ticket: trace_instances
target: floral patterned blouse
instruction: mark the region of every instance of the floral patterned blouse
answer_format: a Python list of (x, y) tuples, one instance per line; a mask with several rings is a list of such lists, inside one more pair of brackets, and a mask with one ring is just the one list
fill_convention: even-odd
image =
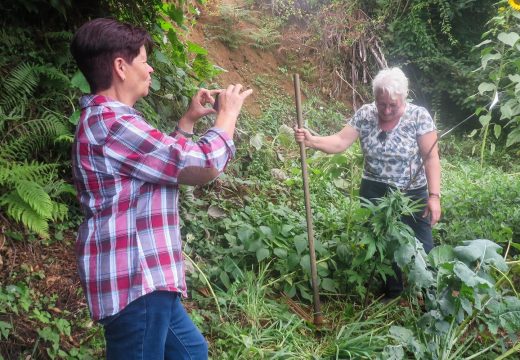
[[(431, 116), (425, 108), (407, 102), (405, 111), (398, 123), (392, 130), (384, 132), (378, 127), (378, 115), (375, 103), (371, 103), (362, 106), (347, 123), (358, 131), (364, 158), (364, 171), (363, 178), (392, 185), (401, 189), (416, 189), (427, 185), (426, 175), (421, 160), (417, 139), (422, 135), (437, 130)], [(408, 186), (413, 176), (415, 176), (413, 183)]]

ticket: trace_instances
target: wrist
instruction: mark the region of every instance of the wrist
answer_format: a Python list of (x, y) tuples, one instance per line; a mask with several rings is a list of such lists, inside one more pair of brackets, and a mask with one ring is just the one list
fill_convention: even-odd
[(441, 196), (440, 192), (429, 192), (428, 196), (430, 197), (428, 198), (436, 198), (440, 199), (441, 197)]
[(179, 133), (185, 137), (187, 138), (191, 138), (195, 135), (192, 131), (194, 130), (188, 131), (184, 130), (178, 126), (176, 126), (175, 129), (175, 131)]

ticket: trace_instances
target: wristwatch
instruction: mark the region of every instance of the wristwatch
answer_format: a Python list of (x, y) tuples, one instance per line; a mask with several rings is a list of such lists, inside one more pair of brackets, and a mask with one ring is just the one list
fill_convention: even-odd
[(437, 193), (429, 192), (429, 197), (435, 197), (440, 199), (441, 197), (440, 193)]
[(179, 132), (182, 135), (187, 138), (191, 138), (195, 135), (194, 133), (190, 133), (183, 130), (177, 126), (175, 127), (175, 131)]

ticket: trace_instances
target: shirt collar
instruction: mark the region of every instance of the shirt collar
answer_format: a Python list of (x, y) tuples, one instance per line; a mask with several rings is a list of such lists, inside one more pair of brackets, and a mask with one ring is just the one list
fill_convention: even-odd
[(129, 106), (123, 103), (105, 96), (101, 95), (89, 94), (90, 95), (85, 95), (81, 97), (79, 102), (81, 109), (96, 106), (107, 106), (113, 110), (117, 110), (117, 112), (122, 112), (142, 116), (140, 112)]

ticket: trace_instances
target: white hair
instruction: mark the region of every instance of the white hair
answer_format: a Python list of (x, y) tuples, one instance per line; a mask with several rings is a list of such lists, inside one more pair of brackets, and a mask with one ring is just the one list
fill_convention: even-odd
[(373, 93), (374, 98), (378, 92), (384, 92), (388, 93), (391, 98), (394, 99), (400, 96), (402, 100), (406, 100), (408, 93), (408, 79), (401, 69), (394, 67), (381, 70), (379, 72), (375, 77), (372, 82)]

